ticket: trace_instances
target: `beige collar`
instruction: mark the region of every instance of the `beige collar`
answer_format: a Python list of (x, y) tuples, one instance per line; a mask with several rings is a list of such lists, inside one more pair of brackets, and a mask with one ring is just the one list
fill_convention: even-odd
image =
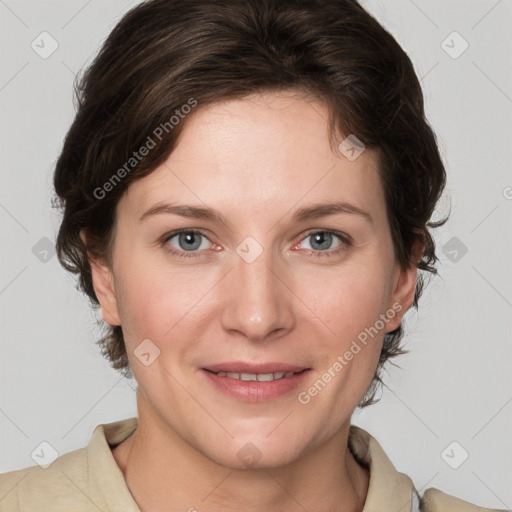
[(411, 479), (406, 475), (397, 471), (376, 439), (360, 427), (351, 425), (349, 435), (348, 446), (357, 461), (370, 470), (370, 479), (368, 492), (364, 507), (362, 512), (419, 512), (420, 499)]
[(125, 440), (137, 427), (139, 421), (136, 417), (111, 423), (98, 425), (94, 430), (92, 437), (86, 449), (88, 464), (88, 473), (91, 491), (99, 493), (90, 497), (96, 503), (105, 503), (107, 510), (122, 510), (126, 512), (140, 512), (140, 511), (127, 486), (122, 472), (116, 462), (112, 453), (111, 448)]
[[(355, 426), (350, 426), (349, 447), (358, 462), (370, 469), (370, 479), (368, 492), (363, 512), (414, 512), (419, 511), (419, 500), (418, 495), (410, 478), (397, 471), (377, 441), (367, 431)], [(137, 428), (138, 422), (136, 417), (124, 420), (97, 426), (87, 448), (89, 464), (89, 478), (96, 481), (91, 487), (99, 489), (102, 495), (98, 500), (107, 502), (111, 507), (128, 512), (140, 512), (127, 487), (122, 474), (111, 452), (111, 448), (122, 442)], [(115, 496), (110, 504), (109, 491), (116, 488)], [(102, 475), (101, 481), (97, 481), (97, 475)], [(108, 479), (104, 480), (104, 475), (110, 475)]]

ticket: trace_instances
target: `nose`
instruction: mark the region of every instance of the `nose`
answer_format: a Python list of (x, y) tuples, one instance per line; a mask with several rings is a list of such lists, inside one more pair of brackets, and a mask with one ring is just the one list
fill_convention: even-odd
[(264, 251), (256, 260), (249, 263), (234, 253), (233, 258), (233, 268), (223, 281), (221, 290), (223, 303), (221, 319), (222, 325), (225, 330), (232, 333), (238, 333), (253, 342), (269, 340), (283, 335), (293, 329), (295, 322), (295, 316), (293, 310), (293, 294), (286, 286), (286, 277), (283, 273), (283, 268), (272, 263), (270, 254)]

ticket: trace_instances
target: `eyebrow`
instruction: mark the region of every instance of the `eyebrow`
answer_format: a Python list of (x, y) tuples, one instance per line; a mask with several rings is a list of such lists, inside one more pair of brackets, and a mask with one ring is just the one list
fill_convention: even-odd
[(369, 222), (373, 224), (373, 219), (369, 213), (356, 205), (346, 202), (333, 203), (317, 204), (299, 209), (293, 214), (293, 219), (299, 221), (304, 221), (333, 215), (341, 213), (359, 215)]
[[(373, 224), (373, 219), (369, 213), (356, 205), (346, 202), (339, 202), (335, 203), (328, 203), (316, 204), (298, 209), (292, 216), (292, 221), (303, 222), (309, 220), (330, 216), (342, 213), (347, 214), (359, 215), (369, 222)], [(164, 203), (160, 203), (155, 205), (148, 210), (140, 217), (139, 221), (143, 221), (149, 217), (161, 214), (172, 214), (184, 217), (197, 219), (214, 222), (227, 223), (223, 216), (214, 209), (207, 207), (187, 205), (173, 205)]]
[(148, 217), (160, 214), (172, 214), (181, 216), (214, 222), (217, 221), (225, 224), (226, 222), (222, 215), (215, 210), (208, 207), (204, 207), (187, 205), (173, 205), (164, 203), (160, 203), (155, 205), (148, 210), (140, 217), (139, 221), (142, 221)]

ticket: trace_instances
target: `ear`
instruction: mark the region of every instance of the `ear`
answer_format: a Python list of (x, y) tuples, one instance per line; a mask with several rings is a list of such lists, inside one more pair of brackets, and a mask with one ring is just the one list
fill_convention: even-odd
[[(101, 307), (102, 316), (105, 321), (112, 326), (121, 325), (119, 314), (117, 298), (114, 286), (113, 274), (110, 268), (105, 262), (101, 261), (88, 251), (88, 258), (91, 270), (93, 285), (95, 292)], [(84, 230), (80, 230), (80, 236), (85, 246), (87, 239)]]
[(399, 327), (403, 317), (412, 305), (414, 299), (418, 274), (417, 262), (421, 260), (425, 247), (422, 238), (417, 238), (413, 246), (412, 255), (412, 259), (409, 265), (404, 268), (397, 265), (394, 277), (393, 286), (393, 290), (390, 298), (389, 309), (395, 310), (396, 314), (393, 319), (389, 320), (386, 326), (386, 332), (390, 332)]

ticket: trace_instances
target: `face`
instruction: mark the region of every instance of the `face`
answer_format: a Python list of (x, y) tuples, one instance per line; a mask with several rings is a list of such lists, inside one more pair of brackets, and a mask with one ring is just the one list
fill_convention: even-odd
[(177, 146), (166, 162), (146, 177), (132, 184), (118, 204), (112, 268), (93, 264), (94, 285), (107, 323), (122, 325), (132, 370), (139, 385), (139, 416), (145, 410), (183, 440), (210, 459), (228, 467), (243, 467), (244, 449), (258, 467), (275, 467), (290, 463), (334, 437), (345, 425), (373, 379), (385, 333), (395, 329), (412, 301), (416, 276), (416, 268), (400, 269), (395, 260), (376, 155), (367, 148), (354, 161), (329, 144), (327, 106), (289, 92), (257, 94), (240, 100), (226, 100), (195, 111), (187, 120)]

